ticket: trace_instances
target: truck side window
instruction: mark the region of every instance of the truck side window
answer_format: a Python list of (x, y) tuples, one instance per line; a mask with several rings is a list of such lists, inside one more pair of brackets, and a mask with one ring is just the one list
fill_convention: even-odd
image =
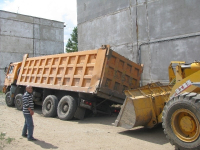
[(9, 74), (13, 72), (14, 66), (10, 66), (9, 73)]

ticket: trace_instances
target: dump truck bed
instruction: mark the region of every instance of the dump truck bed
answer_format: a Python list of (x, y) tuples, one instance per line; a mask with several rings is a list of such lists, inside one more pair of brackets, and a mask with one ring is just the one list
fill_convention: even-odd
[(35, 87), (63, 90), (70, 91), (88, 93), (94, 94), (102, 98), (109, 99), (115, 102), (119, 103), (123, 103), (125, 96), (123, 92), (125, 89), (129, 89), (138, 87), (143, 67), (129, 60), (115, 52), (108, 47), (104, 47), (96, 50), (82, 51), (78, 52), (61, 54), (36, 57), (28, 58), (27, 54), (24, 56), (17, 84), (20, 85), (31, 85)]

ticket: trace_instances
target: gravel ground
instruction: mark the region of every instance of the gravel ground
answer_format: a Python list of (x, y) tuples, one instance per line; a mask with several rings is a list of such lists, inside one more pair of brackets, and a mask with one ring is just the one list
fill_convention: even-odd
[[(35, 107), (34, 122), (34, 137), (38, 139), (37, 141), (33, 142), (27, 141), (27, 139), (22, 137), (21, 133), (24, 122), (23, 113), (11, 107), (7, 107), (4, 100), (5, 96), (4, 94), (0, 93), (0, 132), (6, 133), (6, 138), (12, 138), (16, 139), (9, 144), (5, 144), (4, 150), (34, 150), (47, 149), (70, 150), (131, 150), (174, 150), (175, 148), (166, 139), (161, 126), (159, 126), (153, 129), (135, 128), (131, 130), (127, 130), (122, 128), (118, 128), (111, 125), (116, 119), (117, 115), (107, 116), (88, 117), (83, 120), (62, 121), (57, 118), (47, 118), (43, 117), (40, 106)], [(0, 148), (2, 145), (2, 141), (0, 141)]]

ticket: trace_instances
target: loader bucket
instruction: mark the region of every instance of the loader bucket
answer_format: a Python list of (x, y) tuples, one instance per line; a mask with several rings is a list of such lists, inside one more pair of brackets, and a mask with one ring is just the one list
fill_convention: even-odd
[(163, 110), (165, 104), (168, 100), (170, 92), (171, 92), (172, 86), (170, 85), (165, 86), (160, 83), (152, 83), (137, 89), (129, 90), (125, 90), (126, 99), (114, 124), (116, 126), (120, 126), (125, 128), (128, 129), (139, 126), (144, 126), (150, 128), (154, 127), (157, 124), (161, 122), (161, 118), (159, 119)]

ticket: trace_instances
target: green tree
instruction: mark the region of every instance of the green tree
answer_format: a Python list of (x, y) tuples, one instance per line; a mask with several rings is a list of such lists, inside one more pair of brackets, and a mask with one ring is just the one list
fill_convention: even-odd
[(71, 38), (69, 38), (67, 43), (66, 46), (66, 51), (67, 53), (71, 52), (75, 52), (78, 51), (78, 38), (77, 27), (74, 27), (73, 32), (72, 30), (72, 34), (70, 34), (71, 36)]

